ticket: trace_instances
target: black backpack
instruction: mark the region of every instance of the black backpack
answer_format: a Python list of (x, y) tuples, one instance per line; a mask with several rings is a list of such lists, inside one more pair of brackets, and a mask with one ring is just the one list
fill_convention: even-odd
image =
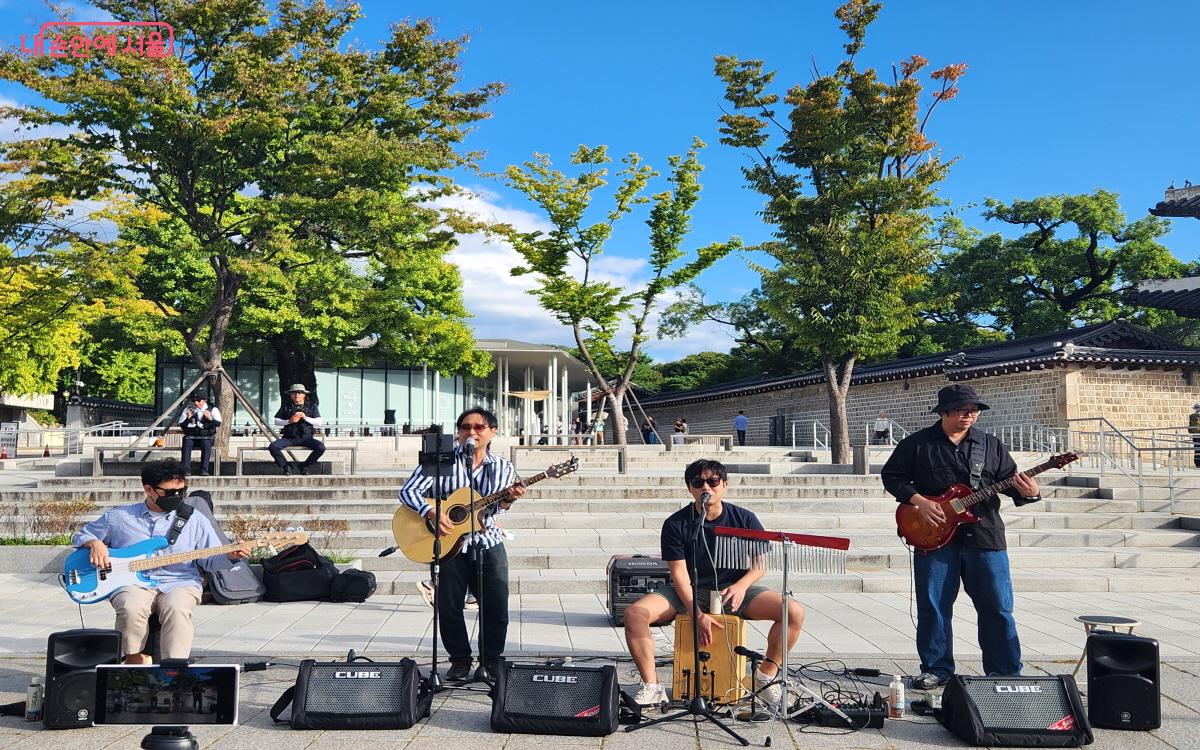
[(372, 572), (355, 569), (348, 569), (338, 574), (334, 579), (331, 586), (330, 602), (362, 602), (374, 594), (377, 588), (376, 577)]
[[(203, 570), (208, 592), (214, 603), (223, 605), (256, 602), (262, 600), (266, 592), (265, 586), (248, 561), (233, 561), (224, 555), (216, 557), (211, 570)], [(227, 536), (214, 517), (214, 506), (210, 493), (204, 490), (193, 490), (184, 502), (206, 516), (223, 544), (230, 544), (234, 541)]]
[(333, 562), (320, 554), (307, 542), (287, 549), (270, 558), (262, 560), (263, 582), (266, 588), (265, 600), (275, 602), (283, 602), (313, 600), (330, 601), (333, 581), (339, 574)]

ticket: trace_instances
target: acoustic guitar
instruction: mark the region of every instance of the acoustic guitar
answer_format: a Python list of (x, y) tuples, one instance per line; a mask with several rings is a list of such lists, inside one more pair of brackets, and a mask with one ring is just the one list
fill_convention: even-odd
[[(897, 533), (908, 544), (917, 549), (928, 552), (939, 549), (949, 544), (961, 524), (976, 523), (981, 520), (970, 512), (971, 507), (1014, 485), (1014, 478), (1010, 478), (976, 491), (964, 484), (952, 484), (943, 494), (928, 498), (939, 503), (945, 515), (945, 520), (939, 524), (930, 524), (921, 520), (916, 506), (901, 502), (896, 512)], [(1043, 463), (1025, 472), (1030, 478), (1052, 468), (1060, 469), (1080, 457), (1074, 453), (1065, 453), (1053, 456)]]
[(166, 566), (234, 552), (243, 546), (283, 548), (308, 542), (307, 534), (303, 530), (265, 533), (255, 540), (176, 553), (159, 554), (170, 545), (166, 537), (156, 536), (125, 548), (109, 548), (109, 566), (99, 570), (90, 561), (90, 548), (80, 547), (70, 554), (65, 561), (62, 583), (70, 598), (79, 604), (93, 604), (105, 600), (122, 587), (132, 585), (154, 588), (158, 584), (149, 576), (149, 571)]
[[(442, 511), (455, 525), (450, 533), (442, 535), (440, 559), (445, 559), (457, 553), (462, 547), (463, 539), (471, 530), (470, 517), (507, 498), (509, 490), (517, 486), (527, 487), (548, 478), (560, 478), (578, 470), (578, 459), (572, 455), (571, 460), (549, 467), (543, 472), (489, 495), (481, 496), (469, 487), (462, 487), (452, 493), (443, 501)], [(407, 506), (402, 506), (393, 514), (392, 529), (397, 546), (410, 560), (420, 563), (431, 563), (434, 559), (435, 528), (431, 521), (420, 516)], [(477, 531), (482, 529), (481, 519), (476, 525)]]

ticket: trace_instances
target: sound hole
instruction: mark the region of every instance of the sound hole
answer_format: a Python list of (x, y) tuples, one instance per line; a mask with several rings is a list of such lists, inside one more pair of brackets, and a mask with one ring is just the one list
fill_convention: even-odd
[(448, 517), (456, 524), (461, 523), (468, 518), (468, 506), (457, 505), (450, 508), (447, 513)]

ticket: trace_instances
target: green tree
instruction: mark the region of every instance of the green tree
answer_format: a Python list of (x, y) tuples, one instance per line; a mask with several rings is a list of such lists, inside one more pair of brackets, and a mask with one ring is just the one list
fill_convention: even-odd
[[(612, 342), (622, 321), (631, 331), (629, 349), (620, 355), (619, 377), (606, 394), (619, 444), (627, 443), (623, 403), (647, 337), (646, 322), (664, 292), (687, 283), (723, 256), (737, 241), (700, 247), (689, 261), (682, 245), (690, 227), (690, 214), (700, 194), (698, 151), (705, 145), (696, 138), (685, 156), (670, 156), (669, 188), (648, 198), (641, 194), (656, 173), (635, 154), (625, 156), (612, 207), (595, 223), (584, 224), (596, 192), (605, 185), (611, 160), (605, 147), (580, 146), (570, 160), (581, 172), (572, 178), (553, 168), (545, 155), (506, 170), (509, 184), (524, 194), (544, 212), (553, 228), (550, 232), (524, 232), (506, 224), (474, 224), (474, 228), (483, 229), (510, 242), (526, 263), (512, 270), (514, 274), (534, 274), (538, 286), (531, 292), (545, 309), (573, 331), (577, 351), (597, 384), (608, 379), (592, 350), (614, 352)], [(614, 224), (640, 204), (652, 203), (649, 219), (649, 281), (633, 290), (597, 278), (593, 264), (611, 235)]]
[(737, 301), (726, 303), (708, 303), (702, 290), (693, 284), (681, 289), (676, 300), (665, 308), (661, 317), (658, 332), (659, 338), (672, 338), (682, 336), (694, 326), (704, 323), (712, 323), (733, 328), (735, 344), (727, 368), (732, 379), (754, 375), (784, 375), (807, 370), (816, 366), (817, 361), (810, 350), (791, 333), (777, 324), (768, 306), (769, 300), (760, 289), (755, 289)]
[[(271, 274), (281, 256), (302, 252), (313, 265), (374, 260), (387, 267), (409, 264), (408, 254), (436, 264), (445, 250), (438, 212), (427, 209), (431, 200), (455, 190), (445, 171), (473, 164), (474, 156), (457, 150), (471, 124), (487, 116), (484, 108), (502, 89), (495, 84), (460, 92), (458, 61), (465, 39), (438, 40), (429, 21), (395, 24), (382, 51), (367, 53), (344, 43), (360, 13), (359, 5), (281, 0), (272, 12), (263, 0), (102, 0), (95, 5), (120, 21), (167, 17), (180, 32), (173, 56), (161, 59), (128, 55), (52, 58), (7, 53), (0, 58), (0, 77), (39, 94), (48, 105), (7, 108), (3, 113), (25, 126), (64, 125), (76, 131), (71, 136), (27, 138), (2, 144), (7, 169), (39, 177), (3, 186), (11, 199), (36, 205), (45, 200), (128, 201), (138, 220), (122, 222), (118, 241), (56, 223), (52, 231), (69, 234), (73, 246), (108, 255), (105, 261), (130, 273), (142, 298), (153, 303), (198, 366), (208, 371), (222, 365), (230, 328), (248, 285)], [(143, 263), (160, 252), (189, 272), (186, 276)], [(165, 287), (145, 283), (144, 271), (181, 284)], [(228, 389), (220, 389), (221, 408), (233, 406)]]
[[(722, 143), (749, 151), (754, 163), (743, 170), (749, 186), (766, 198), (761, 216), (773, 229), (774, 239), (758, 246), (775, 261), (774, 267), (755, 266), (762, 277), (762, 291), (773, 319), (819, 359), (829, 396), (832, 458), (837, 464), (850, 461), (845, 402), (855, 363), (861, 358), (895, 352), (917, 315), (905, 300), (923, 286), (934, 257), (929, 209), (938, 204), (935, 188), (950, 166), (935, 155), (925, 130), (936, 104), (953, 98), (966, 65), (950, 65), (930, 75), (940, 85), (922, 112), (922, 85), (917, 76), (928, 62), (916, 54), (894, 69), (891, 83), (881, 80), (874, 69), (859, 70), (856, 58), (882, 5), (864, 0), (850, 0), (835, 12), (848, 39), (845, 58), (832, 73), (820, 75), (809, 84), (791, 86), (782, 100), (788, 111), (777, 117), (780, 95), (767, 92), (775, 73), (765, 71), (762, 61), (717, 56), (714, 71), (726, 85), (725, 98), (735, 111), (720, 116)], [(772, 151), (772, 135), (779, 136)]]
[(1122, 316), (1151, 328), (1176, 325), (1179, 319), (1167, 312), (1134, 307), (1122, 302), (1122, 294), (1146, 278), (1177, 278), (1195, 270), (1177, 259), (1158, 240), (1169, 232), (1169, 222), (1149, 215), (1130, 222), (1120, 208), (1117, 195), (1102, 189), (1089, 194), (1045, 196), (1008, 203), (988, 198), (984, 217), (1025, 232), (1013, 238), (997, 233), (964, 232), (958, 235), (934, 276), (933, 288), (941, 292), (958, 291), (948, 321), (984, 326), (1017, 337), (1108, 320)]
[(724, 353), (707, 351), (688, 355), (677, 361), (659, 364), (655, 367), (661, 374), (662, 380), (660, 390), (668, 392), (685, 391), (738, 378), (730, 369), (734, 358)]

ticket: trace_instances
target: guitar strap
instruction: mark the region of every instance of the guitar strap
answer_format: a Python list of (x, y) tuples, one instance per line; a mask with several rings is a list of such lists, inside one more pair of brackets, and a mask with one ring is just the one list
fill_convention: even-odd
[(169, 546), (173, 545), (196, 509), (186, 502), (181, 504), (175, 511), (176, 515), (171, 527), (166, 536)]
[[(974, 458), (974, 442), (970, 441), (968, 447), (968, 461), (971, 470), (970, 485), (973, 490), (977, 490), (983, 488), (982, 477), (982, 473), (984, 464), (984, 460), (978, 460)], [(984, 452), (986, 456), (986, 445)]]

